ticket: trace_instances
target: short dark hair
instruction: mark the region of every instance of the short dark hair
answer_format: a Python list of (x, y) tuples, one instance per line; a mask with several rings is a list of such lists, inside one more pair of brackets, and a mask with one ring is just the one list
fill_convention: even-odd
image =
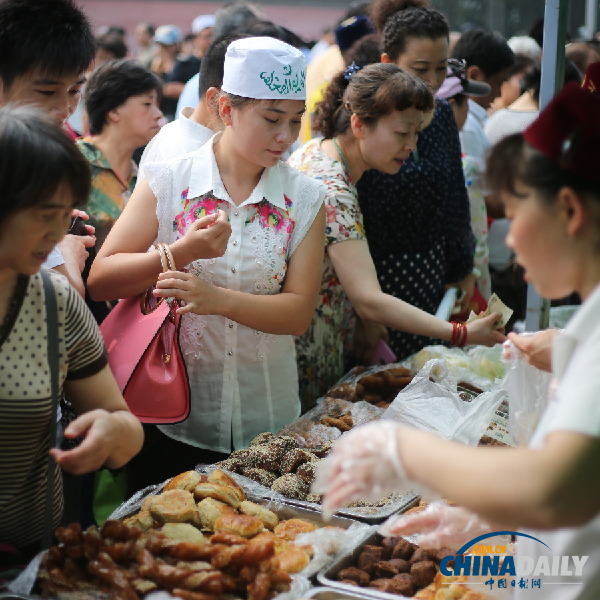
[(505, 69), (512, 67), (515, 61), (515, 55), (504, 38), (499, 33), (481, 28), (473, 28), (464, 32), (456, 43), (452, 54), (453, 58), (465, 60), (468, 67), (474, 65), (480, 68), (488, 78)]
[(83, 73), (89, 66), (95, 55), (95, 38), (89, 20), (81, 9), (71, 0), (3, 0), (0, 4), (0, 76), (5, 87), (9, 88), (17, 77), (38, 69), (45, 75), (60, 76)]
[(431, 90), (420, 78), (408, 73), (389, 63), (370, 64), (354, 74), (348, 80), (344, 71), (333, 78), (327, 89), (324, 99), (317, 105), (313, 122), (313, 129), (320, 132), (325, 138), (331, 138), (348, 130), (351, 115), (356, 114), (366, 125), (373, 125), (380, 118), (396, 110), (402, 111), (412, 107), (422, 111), (433, 110), (434, 100)]
[(212, 42), (201, 61), (199, 80), (199, 96), (202, 100), (209, 88), (214, 87), (221, 89), (223, 80), (225, 55), (228, 47), (233, 41), (249, 37), (249, 35), (233, 32), (222, 36)]
[(162, 83), (157, 76), (134, 60), (126, 60), (120, 59), (106, 62), (95, 69), (91, 75), (86, 86), (84, 94), (85, 108), (89, 118), (90, 132), (93, 135), (99, 134), (105, 126), (107, 114), (125, 102), (131, 97), (139, 95), (155, 90), (160, 95), (162, 88)]
[(368, 15), (378, 31), (381, 33), (390, 17), (399, 12), (412, 8), (424, 6), (429, 6), (429, 0), (371, 0), (368, 6), (368, 12), (364, 13)]
[(112, 32), (109, 32), (97, 37), (96, 41), (97, 49), (101, 49), (110, 54), (116, 59), (125, 58), (128, 52), (127, 46), (124, 41), (123, 37), (116, 33)]
[(382, 33), (382, 49), (394, 63), (405, 50), (408, 38), (427, 38), (433, 40), (441, 38), (449, 39), (449, 25), (445, 16), (439, 10), (423, 6), (398, 11), (386, 20)]
[(88, 198), (91, 184), (89, 167), (84, 157), (62, 128), (40, 109), (29, 105), (18, 106), (13, 104), (8, 104), (0, 108), (0, 186), (2, 190), (0, 197), (0, 224), (10, 215), (39, 205), (54, 195), (61, 185), (65, 185), (73, 196), (73, 206), (84, 203)]

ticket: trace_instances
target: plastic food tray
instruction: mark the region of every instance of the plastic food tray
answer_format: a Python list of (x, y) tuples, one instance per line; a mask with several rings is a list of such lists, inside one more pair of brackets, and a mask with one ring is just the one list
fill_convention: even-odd
[(311, 589), (309, 592), (304, 595), (304, 598), (310, 598), (316, 600), (362, 600), (368, 598), (372, 597), (358, 592), (362, 588), (356, 588), (357, 591), (345, 591), (328, 587), (319, 586)]

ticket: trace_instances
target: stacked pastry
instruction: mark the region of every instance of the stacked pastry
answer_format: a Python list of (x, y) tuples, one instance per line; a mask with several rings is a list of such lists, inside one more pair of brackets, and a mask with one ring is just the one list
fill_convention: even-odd
[(44, 597), (67, 597), (69, 593), (77, 592), (80, 599), (85, 591), (104, 592), (114, 599), (135, 600), (154, 590), (167, 590), (174, 596), (189, 600), (217, 600), (230, 595), (251, 600), (267, 600), (276, 594), (289, 589), (292, 574), (300, 572), (310, 562), (312, 548), (295, 546), (294, 540), (298, 534), (315, 530), (318, 525), (301, 519), (280, 520), (274, 512), (248, 500), (244, 491), (229, 475), (217, 469), (206, 477), (192, 471), (180, 474), (169, 481), (162, 493), (145, 499), (139, 512), (121, 522), (108, 520), (101, 529), (91, 528), (84, 532), (75, 524), (55, 531), (60, 545), (51, 548), (44, 559), (38, 575), (38, 587)]

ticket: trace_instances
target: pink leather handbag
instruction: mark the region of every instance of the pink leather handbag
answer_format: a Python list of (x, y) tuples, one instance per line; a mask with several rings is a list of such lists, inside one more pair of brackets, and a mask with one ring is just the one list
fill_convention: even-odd
[[(190, 410), (190, 389), (186, 370), (179, 343), (180, 316), (176, 312), (177, 302), (168, 303), (165, 299), (161, 299), (151, 306), (152, 294), (148, 291), (140, 296), (121, 300), (100, 325), (108, 356), (108, 362), (120, 389), (132, 413), (145, 423), (176, 423), (186, 419)], [(160, 244), (156, 246), (160, 253), (164, 271), (172, 269), (168, 250)]]

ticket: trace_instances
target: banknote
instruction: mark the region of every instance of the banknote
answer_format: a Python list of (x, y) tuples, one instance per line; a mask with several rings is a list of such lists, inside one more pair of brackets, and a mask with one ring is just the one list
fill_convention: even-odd
[(477, 319), (485, 317), (493, 313), (500, 313), (502, 316), (500, 320), (496, 323), (496, 328), (500, 329), (504, 327), (514, 312), (501, 301), (497, 294), (493, 293), (488, 301), (488, 305), (485, 311), (479, 315), (476, 315), (472, 310), (467, 321), (467, 323), (471, 322)]

